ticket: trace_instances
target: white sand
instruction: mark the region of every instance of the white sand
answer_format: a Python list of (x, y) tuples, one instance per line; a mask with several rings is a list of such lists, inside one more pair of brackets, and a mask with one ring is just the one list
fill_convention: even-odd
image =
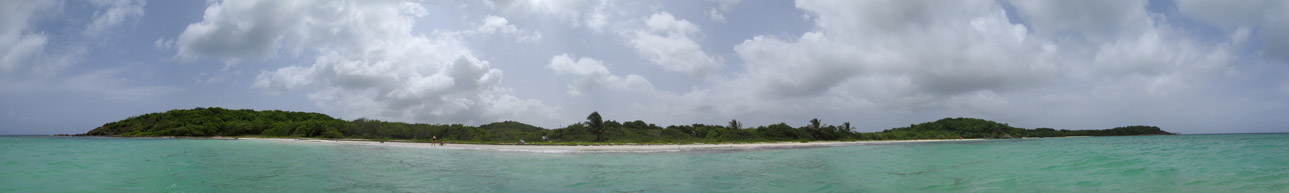
[(901, 140), (879, 141), (825, 141), (801, 143), (797, 142), (755, 143), (731, 144), (694, 144), (672, 145), (588, 145), (584, 146), (562, 145), (500, 145), (478, 144), (446, 144), (441, 146), (436, 143), (388, 142), (345, 140), (303, 139), (259, 138), (238, 138), (242, 139), (293, 142), (337, 144), (372, 145), (437, 149), (466, 149), (500, 151), (535, 152), (550, 153), (583, 153), (606, 152), (674, 152), (700, 150), (739, 150), (762, 149), (778, 149), (858, 145), (933, 142), (977, 140), (981, 139), (951, 139), (929, 140)]

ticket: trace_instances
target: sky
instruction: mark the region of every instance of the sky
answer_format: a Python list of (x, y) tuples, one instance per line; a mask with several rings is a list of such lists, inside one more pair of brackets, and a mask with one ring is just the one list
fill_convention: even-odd
[(1094, 0), (1072, 1), (986, 0), (943, 1), (921, 0), (803, 1), (679, 0), (605, 1), (591, 0), (389, 1), (218, 0), (196, 1), (97, 0), (9, 0), (0, 2), (0, 135), (83, 133), (102, 124), (146, 113), (201, 107), (319, 112), (348, 120), (364, 118), (403, 122), (480, 124), (510, 120), (552, 128), (578, 123), (594, 110), (609, 120), (640, 120), (661, 125), (704, 123), (723, 124), (734, 118), (749, 126), (785, 122), (799, 127), (815, 117), (834, 125), (850, 121), (857, 131), (872, 132), (950, 117), (975, 117), (1026, 128), (1101, 129), (1132, 125), (1154, 125), (1175, 133), (1289, 132), (1289, 34), (1289, 1)]

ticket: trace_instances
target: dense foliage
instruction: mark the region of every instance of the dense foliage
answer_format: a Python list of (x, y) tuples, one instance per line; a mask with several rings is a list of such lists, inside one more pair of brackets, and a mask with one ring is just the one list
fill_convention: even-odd
[(109, 123), (88, 132), (87, 135), (110, 136), (228, 136), (251, 135), (294, 136), (322, 136), (328, 133), (334, 134), (338, 126), (346, 124), (346, 121), (336, 119), (327, 115), (318, 113), (293, 112), (274, 110), (269, 111), (239, 110), (231, 110), (220, 108), (198, 108), (189, 110), (172, 110), (162, 113), (151, 113)]
[(795, 127), (782, 123), (746, 128), (738, 120), (732, 120), (726, 125), (709, 125), (703, 124), (660, 126), (642, 121), (619, 122), (614, 120), (603, 120), (597, 111), (587, 117), (587, 121), (555, 129), (546, 129), (514, 121), (497, 122), (478, 126), (468, 126), (460, 124), (433, 124), (390, 122), (362, 118), (351, 121), (340, 120), (320, 113), (277, 111), (231, 110), (220, 108), (197, 108), (188, 110), (173, 110), (161, 113), (151, 113), (106, 124), (85, 134), (96, 136), (239, 136), (254, 135), (274, 137), (313, 137), (332, 138), (401, 139), (424, 141), (433, 137), (458, 142), (495, 143), (512, 143), (518, 141), (562, 143), (591, 142), (630, 143), (702, 143), (737, 142), (842, 140), (944, 139), (1085, 136), (1140, 135), (1172, 134), (1152, 126), (1132, 126), (1101, 130), (1057, 130), (1049, 128), (1027, 129), (1012, 127), (1004, 123), (972, 118), (949, 118), (871, 133), (855, 132), (848, 122), (841, 125), (827, 125), (818, 119), (809, 120), (805, 126)]
[(1012, 127), (1005, 123), (999, 123), (987, 120), (971, 118), (946, 118), (937, 121), (911, 125), (907, 127), (888, 129), (880, 133), (884, 139), (933, 139), (956, 138), (1008, 138), (1031, 137), (1093, 136), (1153, 135), (1168, 135), (1172, 134), (1153, 126), (1131, 126), (1102, 130), (1057, 130), (1050, 128), (1027, 129)]

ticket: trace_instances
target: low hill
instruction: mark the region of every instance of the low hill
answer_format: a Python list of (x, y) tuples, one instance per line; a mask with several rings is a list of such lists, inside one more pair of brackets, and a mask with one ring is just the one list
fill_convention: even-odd
[(525, 132), (536, 132), (541, 131), (546, 129), (539, 127), (519, 122), (513, 121), (505, 121), (501, 122), (497, 122), (485, 124), (478, 127), (485, 130), (502, 131)]
[(1138, 135), (1174, 135), (1155, 126), (1130, 126), (1099, 130), (1058, 130), (1047, 128), (1027, 129), (1012, 127), (1005, 123), (973, 118), (945, 118), (932, 122), (928, 122), (912, 125), (908, 127), (895, 128), (882, 131), (881, 133), (901, 139), (912, 138), (1006, 138), (1033, 137), (1093, 136), (1115, 136)]
[[(293, 128), (315, 128), (308, 125), (318, 126), (345, 122), (327, 115), (318, 113), (281, 111), (280, 110), (258, 111), (246, 109), (232, 110), (221, 108), (197, 108), (193, 109), (179, 109), (156, 113), (151, 113), (133, 117), (118, 121), (105, 124), (86, 133), (93, 136), (219, 136), (258, 135), (265, 132), (284, 132), (288, 133), (303, 132), (299, 135), (320, 135), (326, 131), (320, 130), (301, 129), (297, 131)], [(284, 131), (289, 127), (291, 131)]]
[(1152, 126), (1142, 126), (1134, 126), (1118, 127), (1110, 129), (1100, 130), (1061, 130), (1066, 136), (1114, 136), (1137, 135), (1174, 135), (1174, 133), (1164, 131), (1158, 127)]
[(932, 122), (928, 122), (912, 125), (906, 127), (889, 129), (881, 132), (904, 137), (911, 135), (915, 138), (1013, 138), (1023, 136), (1024, 129), (1008, 126), (1010, 125), (987, 120), (972, 118), (945, 118)]

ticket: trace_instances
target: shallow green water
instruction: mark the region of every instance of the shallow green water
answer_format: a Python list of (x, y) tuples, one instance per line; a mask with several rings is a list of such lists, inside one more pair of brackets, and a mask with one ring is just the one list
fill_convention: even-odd
[(430, 149), (384, 146), (242, 140), (213, 140), (57, 137), (0, 137), (0, 192), (617, 192), (1060, 192), (1289, 192), (1289, 134), (1241, 134), (1237, 135), (1201, 135), (1032, 139), (855, 146), (802, 149), (779, 149), (732, 151), (701, 151), (658, 153), (557, 153)]

